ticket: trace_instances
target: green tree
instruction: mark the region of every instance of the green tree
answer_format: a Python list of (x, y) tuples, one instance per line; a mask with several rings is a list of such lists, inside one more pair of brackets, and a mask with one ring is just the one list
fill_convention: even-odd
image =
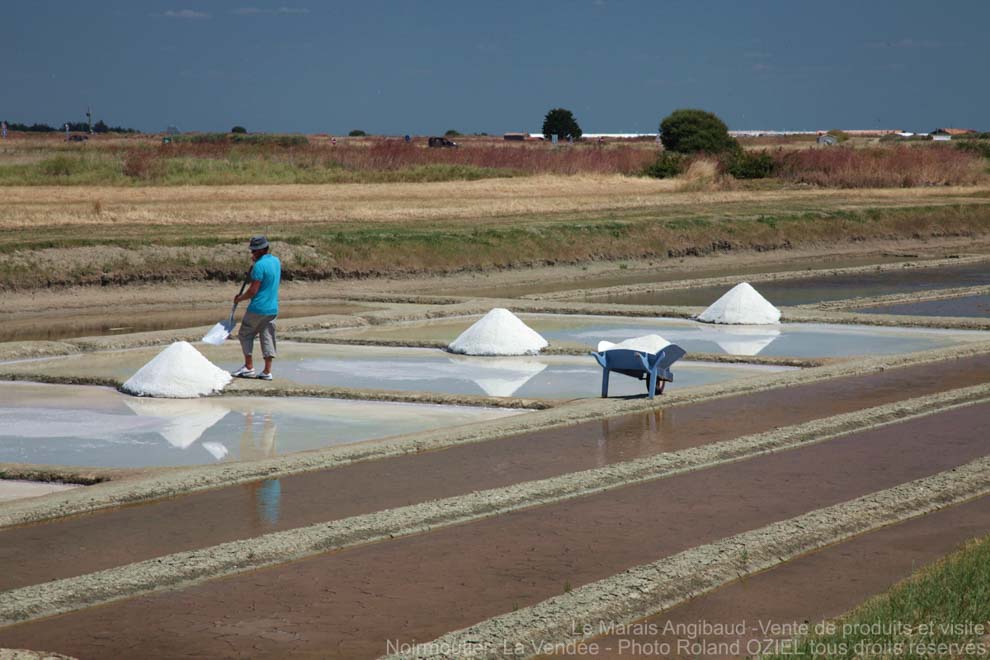
[(359, 129), (354, 129), (356, 130), (351, 130), (348, 135), (351, 137), (360, 137), (365, 136), (368, 134), (364, 131)]
[(546, 139), (550, 139), (551, 135), (556, 134), (560, 138), (565, 138), (569, 135), (575, 139), (579, 139), (582, 134), (582, 130), (574, 117), (572, 112), (563, 108), (553, 108), (546, 115), (543, 124), (543, 134)]
[(450, 130), (445, 131), (444, 136), (449, 138), (454, 137), (460, 137), (462, 134), (458, 131), (454, 129), (450, 129)]
[(233, 127), (232, 128), (230, 132), (233, 134), (246, 134), (247, 132), (246, 128), (242, 126), (238, 125), (237, 125)]
[(661, 140), (666, 150), (681, 153), (692, 153), (703, 152), (713, 154), (736, 151), (740, 148), (738, 142), (729, 135), (726, 124), (714, 114), (700, 109), (678, 109), (665, 118), (660, 123)]

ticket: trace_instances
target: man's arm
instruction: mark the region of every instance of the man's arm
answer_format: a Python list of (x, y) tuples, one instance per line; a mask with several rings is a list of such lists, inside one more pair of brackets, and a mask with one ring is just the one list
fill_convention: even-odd
[(234, 299), (235, 304), (243, 301), (252, 299), (257, 294), (261, 284), (261, 280), (253, 280), (247, 290), (243, 294), (235, 296)]

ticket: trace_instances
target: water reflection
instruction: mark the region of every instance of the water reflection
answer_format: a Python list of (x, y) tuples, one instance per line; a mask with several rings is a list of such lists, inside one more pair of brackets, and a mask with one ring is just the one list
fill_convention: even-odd
[[(124, 403), (140, 417), (154, 418), (158, 422), (154, 428), (171, 446), (184, 450), (190, 448), (203, 438), (207, 431), (234, 411), (232, 406), (218, 400), (201, 399), (195, 400), (179, 400), (144, 398), (127, 398)], [(244, 427), (241, 435), (239, 456), (230, 454), (230, 449), (220, 440), (200, 441), (198, 445), (216, 460), (255, 460), (276, 456), (275, 437), (277, 429), (270, 411), (263, 413), (259, 438), (255, 441), (255, 409), (249, 408), (238, 412), (244, 415)]]
[(281, 496), (281, 482), (277, 479), (270, 479), (260, 482), (251, 483), (250, 487), (254, 494), (255, 502), (256, 523), (263, 523), (270, 526), (276, 525), (280, 519)]
[[(156, 430), (171, 446), (181, 449), (187, 449), (199, 441), (208, 430), (223, 419), (230, 411), (229, 407), (213, 400), (136, 398), (128, 398), (123, 401), (138, 416), (156, 418), (161, 424)], [(217, 460), (223, 459), (229, 451), (221, 442), (205, 442), (200, 445)]]
[(277, 428), (270, 413), (264, 413), (261, 428), (257, 443), (255, 439), (255, 413), (252, 409), (244, 414), (244, 428), (241, 436), (240, 447), (240, 460), (255, 460), (274, 457), (276, 455), (275, 438)]
[(472, 374), (471, 378), (488, 396), (505, 397), (511, 397), (535, 376), (547, 368), (547, 363), (533, 360), (517, 359), (469, 357), (465, 358), (449, 358), (453, 362), (469, 368)]
[(714, 341), (719, 347), (729, 355), (750, 356), (756, 356), (782, 334), (778, 329), (761, 326), (721, 326), (715, 327), (701, 326), (703, 331), (716, 333)]
[(596, 468), (666, 451), (665, 440), (671, 433), (671, 424), (663, 408), (641, 414), (601, 420), (601, 434), (596, 445)]
[(406, 349), (407, 356), (397, 359), (349, 357), (305, 359), (298, 364), (300, 372), (318, 372), (332, 377), (327, 382), (343, 384), (353, 387), (395, 387), (408, 390), (427, 388), (436, 383), (468, 383), (478, 386), (486, 395), (504, 397), (512, 396), (535, 376), (545, 370), (549, 364), (537, 359), (494, 357), (451, 356), (437, 351), (425, 351), (418, 349)]

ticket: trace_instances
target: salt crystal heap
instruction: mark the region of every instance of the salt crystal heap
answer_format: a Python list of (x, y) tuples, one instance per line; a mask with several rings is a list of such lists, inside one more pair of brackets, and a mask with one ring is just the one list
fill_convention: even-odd
[(703, 312), (695, 318), (700, 321), (721, 324), (732, 324), (753, 325), (774, 324), (778, 323), (781, 315), (780, 311), (768, 301), (748, 283), (744, 282), (735, 286), (721, 297)]
[(638, 351), (655, 355), (671, 343), (657, 334), (653, 334), (640, 337), (628, 339), (616, 344), (605, 340), (599, 342), (597, 348), (599, 353), (615, 349), (624, 349)]
[(172, 398), (193, 398), (222, 390), (232, 379), (231, 375), (213, 364), (188, 342), (182, 341), (171, 344), (145, 365), (123, 384), (122, 389), (126, 392), (140, 396), (146, 396)]
[(497, 356), (504, 355), (535, 355), (548, 346), (548, 342), (507, 309), (495, 308), (466, 330), (447, 347), (451, 352), (469, 355)]

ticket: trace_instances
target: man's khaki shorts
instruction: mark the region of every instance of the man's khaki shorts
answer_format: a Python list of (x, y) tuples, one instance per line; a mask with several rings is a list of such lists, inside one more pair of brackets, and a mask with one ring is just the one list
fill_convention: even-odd
[(276, 358), (276, 342), (275, 323), (276, 315), (261, 315), (247, 311), (242, 319), (238, 335), (244, 355), (253, 355), (254, 338), (260, 334), (260, 341), (263, 358)]

